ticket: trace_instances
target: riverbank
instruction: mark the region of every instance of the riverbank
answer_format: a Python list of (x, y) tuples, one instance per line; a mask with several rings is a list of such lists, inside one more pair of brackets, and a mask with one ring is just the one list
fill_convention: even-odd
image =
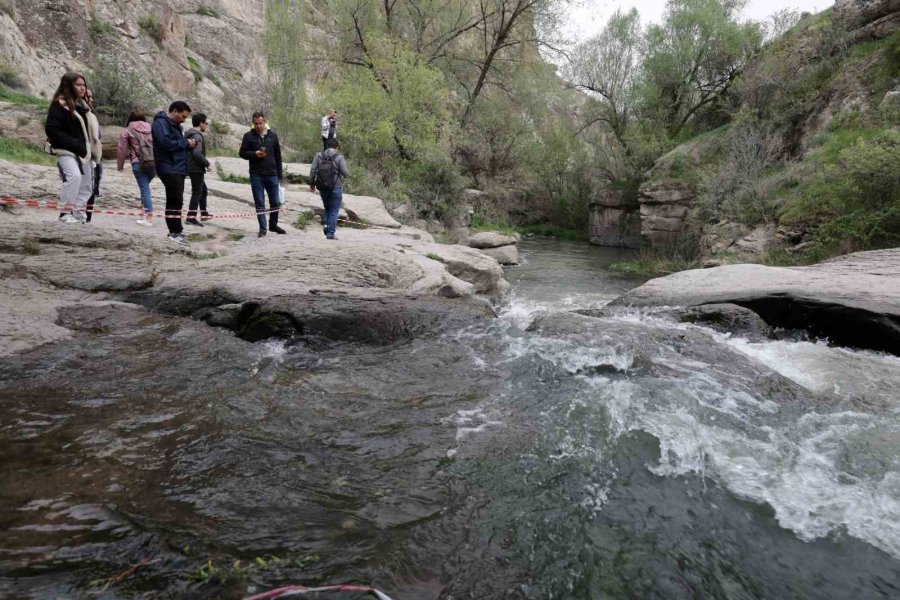
[[(378, 344), (423, 331), (456, 314), (476, 319), (493, 314), (486, 299), (501, 297), (508, 287), (498, 261), (471, 247), (437, 244), (427, 232), (402, 226), (390, 217), (378, 199), (345, 195), (342, 222), (337, 241), (326, 241), (317, 223), (322, 201), (302, 185), (287, 185), (287, 205), (279, 220), (289, 233), (258, 238), (249, 185), (223, 181), (215, 174), (209, 176), (210, 210), (214, 215), (242, 215), (205, 221), (205, 227), (184, 226), (192, 247), (184, 249), (167, 240), (163, 219), (157, 218), (152, 227), (137, 225), (135, 216), (96, 214), (91, 224), (60, 224), (55, 210), (17, 206), (0, 209), (0, 303), (5, 309), (0, 320), (1, 353), (11, 354), (71, 336), (71, 332), (58, 323), (57, 312), (67, 307), (126, 301), (160, 312), (191, 317), (233, 330), (244, 339), (309, 336), (331, 339), (359, 339)], [(21, 199), (54, 200), (57, 194), (58, 176), (56, 168), (0, 161), (0, 188), (5, 196)], [(139, 208), (132, 174), (107, 163), (97, 210), (136, 212)], [(157, 213), (164, 205), (162, 185), (155, 179), (152, 186)], [(218, 159), (226, 174), (236, 168), (235, 159)], [(306, 165), (290, 165), (287, 171), (301, 173)]]

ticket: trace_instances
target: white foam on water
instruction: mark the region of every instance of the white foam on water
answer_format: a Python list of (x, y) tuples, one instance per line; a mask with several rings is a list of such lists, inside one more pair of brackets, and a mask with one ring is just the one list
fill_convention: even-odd
[[(882, 461), (874, 472), (863, 475), (846, 471), (845, 460), (856, 450), (847, 442), (858, 436), (868, 439), (880, 431), (900, 435), (900, 425), (895, 418), (886, 424), (880, 416), (855, 412), (824, 414), (809, 413), (795, 422), (742, 431), (702, 421), (687, 408), (649, 400), (646, 391), (636, 383), (619, 381), (599, 387), (611, 418), (611, 426), (616, 436), (632, 431), (645, 431), (659, 440), (661, 455), (659, 464), (650, 466), (651, 471), (664, 477), (692, 473), (714, 478), (740, 497), (772, 506), (780, 525), (807, 541), (844, 531), (900, 559), (900, 458), (888, 464)], [(686, 385), (684, 381), (671, 381), (672, 386)], [(863, 452), (872, 450), (863, 444)]]
[(537, 355), (571, 374), (577, 374), (585, 371), (607, 367), (622, 371), (626, 371), (634, 365), (634, 354), (630, 350), (601, 343), (595, 346), (577, 346), (571, 340), (546, 337), (541, 338), (523, 337), (509, 339), (505, 351), (510, 360), (530, 355)]
[(823, 342), (802, 342), (780, 341), (753, 343), (741, 338), (727, 339), (728, 345), (808, 389), (815, 392), (828, 394), (845, 399), (861, 398), (900, 411), (900, 357), (877, 353), (829, 346)]

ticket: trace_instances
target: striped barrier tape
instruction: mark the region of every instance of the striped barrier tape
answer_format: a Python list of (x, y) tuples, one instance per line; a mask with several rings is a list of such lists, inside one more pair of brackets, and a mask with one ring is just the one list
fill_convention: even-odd
[[(40, 209), (45, 209), (63, 212), (73, 211), (75, 207), (72, 203), (64, 205), (55, 200), (17, 199), (10, 197), (0, 197), (0, 205), (21, 206)], [(277, 208), (260, 211), (218, 214), (207, 217), (199, 217), (203, 220), (243, 218), (285, 211), (287, 206), (283, 205)], [(146, 213), (123, 210), (100, 209), (96, 207), (84, 211), (97, 215), (104, 215), (138, 217), (147, 217)], [(363, 228), (372, 228), (390, 230), (395, 228), (338, 218), (338, 222), (345, 223)], [(150, 217), (163, 218), (181, 218), (188, 210), (183, 209), (178, 213), (178, 217), (169, 216), (165, 213), (148, 213)]]
[(319, 587), (312, 588), (296, 585), (283, 587), (249, 597), (243, 600), (267, 600), (281, 598), (298, 595), (304, 595), (310, 593), (315, 593), (333, 591), (353, 591), (366, 592), (373, 595), (380, 600), (392, 600), (387, 595), (371, 587), (354, 585), (343, 585)]
[[(74, 204), (61, 204), (55, 200), (45, 200), (27, 199), (21, 200), (9, 197), (0, 197), (0, 205), (20, 205), (32, 208), (55, 210), (61, 212), (67, 212), (75, 209)], [(100, 209), (96, 207), (84, 211), (93, 214), (120, 216), (143, 217), (148, 216), (162, 218), (178, 218), (190, 211), (182, 209), (177, 216), (170, 216), (165, 213), (148, 213), (119, 210)], [(260, 211), (218, 214), (208, 217), (203, 219), (220, 219), (253, 217), (263, 214), (275, 213), (286, 209), (283, 205), (277, 208)]]

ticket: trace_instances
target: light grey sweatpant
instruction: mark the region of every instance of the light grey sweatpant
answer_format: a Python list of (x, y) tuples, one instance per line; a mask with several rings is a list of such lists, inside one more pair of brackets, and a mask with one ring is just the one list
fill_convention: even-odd
[(93, 163), (89, 160), (86, 165), (80, 159), (70, 156), (58, 156), (58, 167), (62, 181), (61, 198), (61, 212), (73, 210), (83, 211), (92, 193), (93, 183)]

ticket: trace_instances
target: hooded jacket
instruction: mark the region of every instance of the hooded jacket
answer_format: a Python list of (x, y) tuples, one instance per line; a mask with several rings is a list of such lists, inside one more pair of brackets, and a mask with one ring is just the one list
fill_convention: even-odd
[(190, 151), (190, 156), (189, 161), (188, 172), (195, 174), (205, 172), (210, 163), (205, 154), (205, 135), (194, 127), (186, 132), (185, 137), (189, 140), (194, 139), (197, 143), (194, 149)]
[(101, 158), (102, 148), (99, 138), (99, 124), (88, 106), (82, 101), (77, 103), (75, 112), (70, 112), (64, 100), (60, 98), (57, 102), (51, 103), (48, 112), (45, 129), (52, 153), (56, 155), (78, 157), (84, 162), (92, 160), (99, 162)]
[[(283, 176), (283, 169), (279, 139), (274, 131), (268, 129), (264, 135), (260, 135), (255, 129), (251, 130), (244, 134), (239, 152), (239, 156), (249, 161), (249, 171), (250, 175), (270, 176), (275, 175), (281, 180)], [(265, 148), (267, 155), (263, 158), (258, 158), (255, 153), (261, 148)]]
[(188, 141), (184, 136), (180, 125), (174, 122), (165, 111), (160, 111), (155, 116), (151, 127), (153, 139), (155, 165), (158, 175), (179, 175), (184, 176), (188, 175), (189, 149)]
[(126, 159), (132, 164), (141, 163), (140, 148), (140, 136), (151, 136), (151, 125), (145, 121), (133, 121), (123, 130), (120, 136), (117, 148), (117, 168), (122, 171)]

